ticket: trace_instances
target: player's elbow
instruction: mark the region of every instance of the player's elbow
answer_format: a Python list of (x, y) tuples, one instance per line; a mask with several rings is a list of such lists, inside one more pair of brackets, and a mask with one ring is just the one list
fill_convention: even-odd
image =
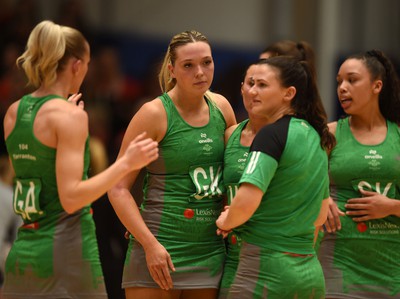
[(76, 204), (75, 205), (73, 200), (63, 197), (65, 198), (62, 198), (60, 196), (60, 202), (62, 207), (66, 213), (71, 214), (75, 213), (80, 207), (79, 208)]
[(117, 184), (107, 191), (107, 194), (110, 201), (113, 201), (114, 199), (121, 198), (125, 192), (125, 188), (123, 188)]

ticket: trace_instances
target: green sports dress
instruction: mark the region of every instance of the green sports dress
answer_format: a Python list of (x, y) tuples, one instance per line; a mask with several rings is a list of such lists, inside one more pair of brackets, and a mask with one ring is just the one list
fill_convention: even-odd
[[(341, 220), (342, 228), (334, 234), (326, 233), (322, 239), (319, 250), (319, 258), (323, 267), (326, 283), (327, 298), (385, 299), (390, 298), (400, 298), (400, 217), (392, 216), (359, 223), (353, 221), (351, 216), (342, 216)], [(375, 145), (360, 144), (354, 137), (350, 129), (349, 118), (338, 120), (336, 131), (337, 144), (331, 154), (329, 163), (331, 196), (335, 201), (341, 211), (346, 211), (344, 205), (348, 199), (362, 197), (359, 189), (377, 192), (393, 199), (400, 199), (399, 190), (400, 168), (400, 135), (398, 125), (387, 120), (387, 136), (382, 143)]]
[[(107, 298), (99, 256), (94, 223), (90, 207), (88, 206), (72, 214), (66, 213), (61, 205), (58, 194), (55, 169), (56, 149), (48, 147), (38, 141), (33, 132), (33, 125), (37, 112), (43, 104), (60, 96), (50, 95), (45, 97), (37, 98), (27, 95), (21, 99), (18, 109), (17, 121), (13, 130), (6, 140), (6, 146), (16, 174), (14, 185), (14, 211), (22, 217), (24, 225), (19, 228), (17, 237), (7, 257), (5, 268), (5, 282), (3, 292), (5, 298), (31, 299), (36, 298)], [(89, 162), (89, 149), (86, 143), (83, 178), (86, 179)]]
[[(159, 142), (159, 158), (155, 161), (148, 165), (144, 185), (144, 198), (141, 207), (141, 214), (147, 226), (169, 253), (176, 270), (171, 275), (175, 289), (219, 288), (225, 254), (223, 239), (216, 235), (216, 226), (215, 222), (222, 209), (222, 196), (224, 189), (222, 182), (222, 170), (224, 147), (224, 133), (226, 126), (225, 120), (220, 110), (212, 100), (205, 98), (209, 108), (209, 122), (205, 126), (194, 127), (185, 122), (178, 112), (173, 102), (165, 92), (160, 98), (164, 106), (167, 116), (167, 130), (164, 138)], [(132, 287), (141, 287), (158, 288), (148, 271), (144, 250), (138, 242), (132, 238), (129, 245), (123, 275), (123, 288)]]
[[(243, 173), (249, 153), (250, 146), (243, 146), (240, 141), (241, 139), (241, 133), (248, 123), (248, 120), (244, 120), (236, 127), (229, 138), (225, 148), (224, 159), (223, 179), (225, 186), (229, 206), (234, 197), (238, 188), (240, 179)], [(238, 262), (239, 264), (239, 256), (241, 241), (241, 239), (234, 231), (227, 236), (226, 240), (227, 254), (224, 267), (224, 270), (219, 293), (219, 299), (224, 299), (227, 295), (236, 273)]]

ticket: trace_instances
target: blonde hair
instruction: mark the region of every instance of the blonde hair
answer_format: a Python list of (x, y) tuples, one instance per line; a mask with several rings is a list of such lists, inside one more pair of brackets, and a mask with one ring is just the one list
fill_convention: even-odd
[(199, 42), (200, 41), (205, 42), (210, 45), (207, 39), (204, 35), (199, 32), (194, 30), (185, 31), (174, 36), (171, 40), (164, 58), (162, 66), (158, 76), (161, 89), (163, 92), (167, 92), (173, 88), (176, 84), (176, 80), (171, 77), (168, 67), (169, 64), (174, 65), (177, 57), (176, 49), (181, 46), (185, 45), (189, 43)]
[(58, 72), (62, 71), (69, 58), (74, 57), (81, 59), (88, 50), (87, 41), (79, 31), (70, 27), (58, 25), (49, 20), (45, 20), (36, 25), (30, 34), (26, 47), (25, 52), (18, 58), (16, 62), (18, 66), (23, 68), (28, 78), (28, 84), (37, 88), (42, 85), (47, 86), (55, 82)]

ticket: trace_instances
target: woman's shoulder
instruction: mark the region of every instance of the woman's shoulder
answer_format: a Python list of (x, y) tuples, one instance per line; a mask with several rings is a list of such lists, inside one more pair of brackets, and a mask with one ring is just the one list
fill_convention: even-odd
[(10, 105), (8, 108), (3, 120), (4, 130), (4, 136), (6, 139), (11, 132), (14, 127), (17, 117), (18, 105), (19, 107), (20, 100), (18, 100)]
[(131, 140), (139, 134), (145, 131), (147, 132), (147, 136), (155, 140), (160, 141), (163, 137), (167, 129), (167, 113), (164, 107), (163, 103), (159, 97), (144, 103), (137, 112), (133, 115), (129, 125), (126, 132), (126, 136), (127, 134)]
[(44, 117), (43, 121), (51, 126), (53, 126), (60, 132), (64, 132), (71, 131), (77, 134), (87, 135), (89, 119), (88, 113), (81, 107), (66, 101), (63, 99), (56, 98), (51, 101), (45, 103), (39, 112), (38, 116)]
[(138, 112), (139, 113), (154, 117), (157, 116), (165, 115), (165, 108), (163, 103), (160, 97), (157, 97), (144, 103), (141, 107)]
[(225, 130), (225, 143), (226, 145), (228, 141), (231, 136), (236, 129), (239, 125), (240, 124), (236, 124), (234, 125), (233, 125), (229, 127)]
[(229, 105), (230, 107), (230, 104), (227, 98), (224, 96), (218, 93), (213, 92), (209, 91), (207, 91), (205, 95), (207, 97), (212, 101), (218, 105), (218, 107), (226, 105)]
[(209, 99), (215, 103), (222, 113), (225, 119), (227, 127), (229, 127), (237, 123), (235, 115), (232, 107), (230, 103), (227, 98), (220, 94), (209, 91), (207, 91), (206, 95)]
[(339, 121), (336, 121), (328, 123), (328, 126), (329, 132), (333, 134), (334, 135), (335, 135), (338, 122)]
[(15, 117), (16, 117), (19, 104), (21, 101), (22, 100), (18, 100), (16, 101), (9, 106), (6, 112), (6, 116)]

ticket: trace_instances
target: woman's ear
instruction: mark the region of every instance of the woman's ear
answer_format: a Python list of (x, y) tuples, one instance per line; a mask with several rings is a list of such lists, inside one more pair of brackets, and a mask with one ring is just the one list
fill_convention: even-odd
[(78, 59), (74, 59), (74, 61), (72, 63), (72, 71), (75, 76), (80, 70), (82, 65), (82, 60)]
[(291, 101), (295, 96), (296, 92), (296, 88), (294, 86), (290, 86), (290, 87), (286, 89), (286, 91), (284, 95), (284, 100), (289, 101)]
[(373, 93), (375, 94), (379, 94), (381, 92), (383, 84), (382, 80), (377, 80), (373, 82)]
[(171, 77), (171, 78), (175, 78), (174, 72), (174, 68), (172, 64), (168, 64), (168, 69), (170, 73)]

